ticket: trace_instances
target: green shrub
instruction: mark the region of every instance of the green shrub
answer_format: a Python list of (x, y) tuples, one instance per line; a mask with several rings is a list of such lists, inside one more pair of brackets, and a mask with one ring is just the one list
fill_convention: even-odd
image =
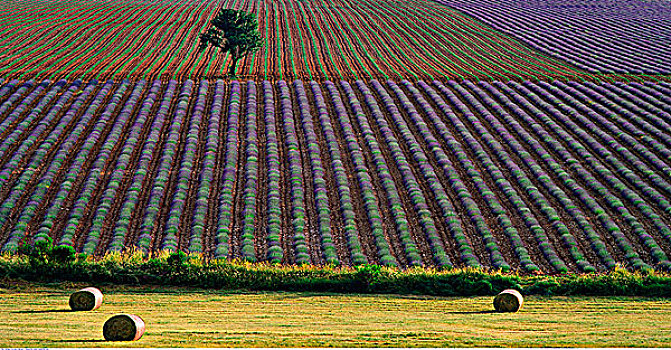
[(7, 254), (0, 256), (0, 278), (42, 282), (82, 282), (99, 284), (154, 285), (174, 285), (204, 288), (279, 291), (335, 292), (352, 293), (384, 293), (450, 296), (494, 295), (505, 289), (514, 288), (526, 295), (625, 295), (671, 297), (671, 276), (665, 273), (653, 272), (634, 273), (620, 268), (608, 273), (599, 274), (595, 273), (576, 275), (546, 276), (531, 275), (527, 276), (469, 268), (465, 269), (439, 270), (418, 267), (405, 270), (366, 264), (355, 267), (315, 266), (293, 266), (218, 260), (204, 261), (197, 256), (177, 252), (149, 259), (140, 255), (112, 254), (98, 260), (80, 255), (76, 260), (72, 249), (53, 247), (50, 241), (39, 241), (32, 245), (22, 245), (19, 256)]
[(35, 266), (46, 265), (50, 264), (57, 265), (67, 265), (76, 262), (77, 256), (73, 247), (67, 245), (53, 246), (53, 238), (47, 237), (46, 239), (42, 239), (32, 243), (25, 242), (20, 245), (18, 251), (19, 255), (27, 257), (30, 265)]

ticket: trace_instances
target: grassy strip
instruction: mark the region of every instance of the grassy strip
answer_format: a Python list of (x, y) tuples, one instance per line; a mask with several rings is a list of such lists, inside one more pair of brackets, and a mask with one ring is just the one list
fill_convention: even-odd
[(208, 288), (266, 291), (301, 291), (318, 292), (414, 294), (452, 296), (494, 295), (506, 288), (516, 288), (526, 295), (623, 295), (671, 297), (671, 275), (654, 272), (634, 273), (621, 268), (605, 274), (594, 274), (543, 276), (527, 276), (474, 269), (459, 269), (442, 271), (424, 268), (402, 270), (371, 265), (365, 265), (355, 268), (305, 265), (301, 266), (288, 266), (234, 262), (215, 260), (204, 262), (199, 257), (174, 254), (144, 260), (141, 255), (124, 256), (117, 254), (111, 254), (99, 260), (81, 256), (69, 263), (60, 263), (47, 260), (38, 260), (16, 255), (4, 255), (0, 257), (0, 278), (17, 279), (35, 282), (84, 282), (101, 285), (110, 284), (184, 286)]
[[(518, 314), (493, 313), (492, 296), (468, 297), (439, 297), (363, 294), (346, 294), (291, 292), (242, 292), (216, 291), (177, 287), (138, 287), (110, 286), (103, 288), (103, 306), (94, 312), (68, 312), (68, 295), (83, 285), (66, 283), (55, 285), (37, 285), (30, 283), (17, 283), (0, 288), (0, 346), (7, 348), (117, 348), (256, 348), (331, 347), (348, 348), (391, 347), (395, 348), (510, 347), (669, 347), (671, 343), (668, 321), (671, 317), (671, 299), (631, 297), (558, 297), (528, 296)], [(104, 322), (115, 314), (128, 312), (138, 315), (146, 322), (146, 332), (140, 340), (132, 342), (105, 342), (102, 332)]]

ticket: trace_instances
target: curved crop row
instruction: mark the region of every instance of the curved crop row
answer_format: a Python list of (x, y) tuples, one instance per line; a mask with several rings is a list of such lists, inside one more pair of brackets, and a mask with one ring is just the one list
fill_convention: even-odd
[[(74, 245), (73, 234), (62, 233), (54, 229), (55, 224), (61, 229), (66, 214), (62, 207), (68, 198), (72, 198), (72, 192), (76, 182), (80, 175), (89, 156), (101, 137), (103, 132), (113, 115), (114, 111), (131, 84), (126, 82), (117, 87), (111, 99), (104, 105), (106, 96), (111, 92), (114, 85), (112, 81), (107, 81), (89, 104), (77, 127), (70, 132), (76, 136), (88, 135), (76, 154), (69, 167), (60, 185), (59, 189), (47, 210), (36, 234), (38, 236), (44, 237), (51, 236), (55, 241), (65, 245)], [(79, 98), (73, 106), (82, 105), (86, 96), (92, 92), (88, 89)], [(102, 115), (97, 115), (100, 108), (104, 108)], [(92, 121), (94, 125), (88, 126)]]
[(667, 2), (658, 1), (654, 2), (630, 0), (614, 2), (607, 0), (556, 0), (549, 2), (522, 2), (510, 0), (451, 0), (441, 2), (466, 13), (497, 29), (502, 31), (551, 56), (593, 73), (671, 74), (671, 51), (669, 51), (671, 34), (671, 5)]
[[(163, 94), (163, 98), (157, 110), (149, 133), (143, 141), (143, 145), (139, 159), (130, 184), (124, 200), (119, 211), (119, 215), (114, 226), (111, 239), (109, 245), (111, 248), (120, 246), (125, 247), (130, 233), (132, 218), (138, 208), (142, 188), (148, 182), (147, 177), (153, 175), (148, 173), (149, 166), (154, 158), (155, 151), (160, 137), (160, 133), (166, 120), (175, 91), (177, 87), (176, 81), (170, 80)], [(139, 245), (144, 247), (148, 247), (152, 239), (147, 236), (142, 236), (142, 241)]]
[[(568, 145), (573, 151), (578, 153), (582, 159), (586, 160), (595, 171), (595, 173), (615, 189), (623, 193), (636, 196), (633, 192), (627, 189), (612, 173), (589, 154), (581, 144), (533, 105), (517, 94), (512, 94), (515, 100), (533, 111), (535, 116), (545, 125), (552, 129), (562, 140), (566, 140)], [(619, 198), (615, 196), (605, 187), (596, 181), (586, 181), (587, 185), (594, 191), (605, 198), (607, 203), (611, 208), (619, 213), (637, 235), (641, 242), (649, 248), (652, 254), (659, 263), (666, 264), (668, 260), (667, 256), (660, 248), (650, 234), (646, 232), (644, 227), (630, 212)], [(521, 91), (529, 101), (540, 106), (548, 108), (552, 115), (565, 123), (570, 120), (555, 108), (539, 99), (535, 94), (514, 82), (513, 86)], [(591, 138), (588, 134), (583, 132), (580, 139), (587, 140)], [(647, 205), (642, 200), (638, 206)], [(572, 130), (579, 130), (579, 128), (575, 128)]]
[(257, 94), (255, 82), (251, 81), (247, 83), (247, 95), (245, 125), (245, 161), (244, 176), (245, 182), (243, 194), (242, 227), (241, 244), (241, 254), (242, 258), (248, 261), (256, 261), (256, 255), (254, 249), (254, 234), (256, 230), (256, 212), (258, 172), (258, 161), (259, 153), (258, 148), (257, 125)]
[[(162, 80), (129, 82), (14, 82), (0, 87), (0, 133), (13, 142), (1, 143), (0, 172), (6, 181), (0, 188), (0, 242), (4, 251), (16, 251), (21, 243), (51, 239), (97, 257), (108, 251), (141, 251), (151, 256), (163, 250), (198, 252), (207, 257), (293, 263), (361, 265), (369, 262), (393, 266), (478, 266), (527, 272), (563, 273), (613, 269), (620, 265), (639, 270), (668, 270), (671, 241), (669, 192), (671, 175), (657, 171), (654, 162), (668, 163), (666, 137), (669, 88), (667, 84), (480, 82), (364, 82), (262, 82), (224, 82)], [(361, 42), (376, 42), (379, 37), (360, 38)], [(350, 26), (362, 19), (352, 16)]]
[[(506, 132), (486, 108), (467, 91), (463, 87), (450, 81), (450, 84), (466, 101), (470, 105), (490, 123), (494, 127), (496, 132), (502, 139), (515, 153), (544, 187), (578, 223), (584, 223), (584, 215), (578, 210), (564, 191), (557, 186), (543, 169), (517, 141), (512, 135)], [(545, 195), (541, 191), (532, 191), (532, 198), (540, 208), (541, 211), (545, 213), (548, 219), (559, 234), (562, 241), (569, 251), (576, 264), (585, 272), (590, 272), (595, 270), (594, 268), (584, 256), (581, 248), (575, 238), (574, 233), (570, 231), (563, 221), (558, 213), (549, 203)], [(483, 134), (488, 132), (467, 115), (467, 119), (471, 120), (476, 129)]]
[[(21, 239), (25, 236), (29, 222), (36, 211), (54, 177), (54, 173), (59, 169), (72, 145), (71, 142), (63, 144), (47, 170), (41, 177), (30, 196), (30, 200), (21, 208), (18, 202), (28, 188), (28, 182), (35, 176), (47, 155), (49, 150), (59, 139), (62, 131), (73, 118), (90, 92), (95, 86), (95, 82), (88, 86), (78, 100), (74, 102), (59, 121), (59, 125), (35, 152), (25, 170), (17, 180), (8, 196), (2, 203), (0, 207), (0, 228), (10, 217), (10, 212), (17, 207), (21, 209), (17, 225), (13, 228), (3, 250), (13, 250)], [(80, 89), (80, 83), (75, 83), (66, 91), (44, 119), (48, 123), (51, 116), (58, 114), (60, 110), (74, 95), (75, 91)], [(72, 134), (76, 138), (76, 134)]]
[(325, 171), (322, 164), (321, 153), (312, 121), (313, 117), (309, 109), (308, 101), (305, 89), (301, 81), (295, 81), (294, 84), (296, 95), (301, 117), (301, 122), (303, 129), (312, 171), (315, 204), (317, 212), (318, 231), (322, 240), (322, 247), (324, 258), (327, 263), (335, 264), (339, 263), (331, 232), (331, 213), (328, 200), (325, 176)]
[[(618, 246), (625, 254), (628, 261), (636, 268), (649, 268), (634, 250), (631, 244), (620, 228), (596, 200), (577, 182), (569, 174), (538, 141), (544, 141), (552, 151), (559, 155), (568, 168), (577, 173), (585, 182), (597, 184), (597, 182), (581, 164), (546, 131), (537, 123), (518, 105), (513, 103), (510, 98), (491, 85), (483, 82), (481, 86), (496, 98), (516, 116), (532, 129), (536, 136), (530, 135), (514, 117), (499, 106), (479, 88), (471, 85), (470, 88), (497, 111), (503, 122), (513, 130), (552, 170), (565, 186), (569, 188), (572, 195), (576, 196), (591, 212), (613, 238)], [(583, 217), (576, 217), (576, 220), (589, 238), (593, 241), (592, 246), (607, 268), (613, 268), (616, 263), (600, 239), (592, 224)]]
[[(131, 155), (138, 145), (140, 134), (146, 122), (151, 118), (150, 112), (161, 86), (161, 81), (155, 81), (150, 88), (148, 94), (142, 103), (139, 114), (135, 118), (122, 147), (121, 151), (100, 199), (99, 200), (91, 220), (91, 226), (88, 231), (86, 241), (84, 245), (84, 251), (90, 253), (96, 250), (101, 241), (110, 229), (110, 218), (112, 207), (115, 200), (122, 185), (122, 181), (131, 165)], [(117, 241), (112, 241), (108, 248), (113, 251), (121, 251), (124, 247), (124, 240), (117, 238)], [(121, 220), (130, 220), (128, 213), (122, 213)], [(126, 104), (134, 104), (133, 93)], [(141, 91), (136, 93), (134, 92), (136, 96), (142, 93)]]
[(392, 154), (396, 166), (399, 170), (402, 176), (405, 188), (408, 193), (419, 218), (419, 222), (423, 229), (428, 242), (431, 247), (433, 258), (438, 266), (445, 267), (453, 266), (447, 254), (446, 254), (444, 245), (441, 239), (435, 222), (431, 214), (426, 198), (421, 190), (417, 179), (415, 175), (411, 170), (411, 166), (401, 148), (397, 139), (386, 120), (377, 102), (368, 88), (362, 81), (357, 81), (357, 86), (362, 93), (367, 106), (368, 106), (383, 137)]
[[(151, 188), (145, 211), (138, 230), (138, 240), (137, 245), (140, 250), (147, 252), (152, 250), (151, 244), (163, 246), (164, 240), (159, 239), (155, 225), (161, 209), (161, 203), (163, 203), (166, 190), (174, 164), (183, 124), (187, 114), (194, 83), (191, 81), (186, 81), (177, 97), (177, 103), (173, 111), (173, 115), (167, 136), (165, 139), (158, 167), (153, 175), (153, 180), (149, 187)], [(167, 248), (176, 249), (176, 242), (172, 241), (167, 241)]]
[[(202, 120), (206, 107), (206, 100), (209, 83), (201, 80), (195, 104), (190, 110), (184, 105), (184, 109), (178, 108), (177, 113), (185, 113), (184, 119), (188, 118), (187, 114), (191, 114), (187, 133), (185, 139), (180, 139), (180, 143), (184, 143), (184, 148), (177, 174), (175, 189), (172, 193), (169, 210), (165, 226), (163, 232), (163, 236), (161, 244), (163, 249), (171, 251), (177, 250), (179, 245), (178, 233), (180, 229), (180, 224), (184, 213), (194, 165)], [(197, 252), (202, 251), (202, 247), (191, 245), (189, 246)]]
[[(582, 130), (570, 120), (558, 114), (557, 119), (569, 126), (570, 130), (581, 134), (583, 140), (600, 155), (603, 155), (609, 163), (613, 164), (616, 170), (634, 186), (651, 198), (653, 202), (659, 206), (667, 215), (671, 210), (670, 204), (668, 200), (656, 190), (648, 186), (640, 177), (630, 170), (623, 164), (609, 154), (593, 137)], [(614, 176), (612, 172), (604, 169), (599, 172), (605, 177), (607, 182), (613, 186), (616, 190), (634, 206), (638, 208), (644, 215), (651, 220), (656, 228), (662, 236), (669, 240), (671, 239), (671, 232), (669, 228), (654, 211), (636, 192), (629, 189), (618, 177)], [(548, 91), (531, 86), (540, 95), (556, 103), (556, 98)], [(635, 162), (635, 158), (628, 158), (627, 162)], [(589, 130), (597, 133), (600, 131), (590, 128)], [(587, 127), (591, 124), (585, 124)]]
[[(407, 81), (402, 82), (411, 93), (415, 99), (420, 105), (430, 123), (434, 125), (436, 129), (447, 145), (447, 149), (454, 154), (462, 168), (465, 169), (469, 177), (493, 214), (495, 214), (497, 223), (508, 237), (513, 247), (513, 250), (519, 259), (524, 269), (531, 272), (540, 270), (531, 260), (528, 251), (519, 235), (519, 231), (515, 228), (505, 210), (483, 178), (460, 144), (451, 133), (443, 121), (437, 114), (433, 108), (417, 88)], [(501, 172), (489, 161), (485, 161), (480, 164), (486, 165), (486, 169), (498, 175)], [(438, 146), (437, 140), (435, 140), (434, 149)], [(504, 179), (499, 179), (502, 184)]]
[(228, 257), (230, 248), (229, 241), (231, 237), (231, 222), (233, 203), (233, 193), (235, 186), (237, 172), (239, 115), (240, 111), (240, 85), (237, 81), (233, 81), (231, 86), (225, 143), (224, 164), (219, 201), (219, 207), (217, 219), (217, 228), (215, 236), (215, 257)]
[(266, 167), (268, 176), (267, 223), (267, 238), (268, 254), (267, 259), (272, 263), (280, 263), (284, 256), (281, 245), (281, 218), (282, 210), (280, 206), (281, 200), (280, 180), (281, 172), (280, 167), (279, 144), (276, 128), (274, 93), (272, 85), (269, 81), (263, 81), (264, 122), (265, 126), (267, 163)]
[(203, 244), (206, 230), (212, 230), (208, 228), (208, 214), (210, 207), (209, 199), (214, 190), (212, 186), (216, 184), (215, 177), (215, 171), (220, 138), (219, 133), (220, 122), (223, 111), (225, 84), (224, 80), (217, 80), (215, 84), (214, 97), (209, 115), (207, 115), (207, 131), (205, 145), (204, 156), (202, 162), (202, 167), (199, 178), (199, 185), (193, 215), (193, 221), (188, 249), (192, 252), (201, 252), (208, 249)]
[(335, 77), (354, 80), (363, 77), (374, 79), (513, 79), (530, 79), (547, 78), (596, 79), (558, 59), (552, 59), (524, 47), (522, 42), (477, 24), (473, 20), (442, 5), (428, 0), (403, 1), (393, 0), (383, 2), (340, 0), (262, 2), (231, 0), (204, 1), (168, 0), (142, 2), (113, 0), (102, 3), (91, 0), (85, 0), (62, 6), (53, 6), (47, 3), (37, 6), (24, 6), (12, 3), (16, 15), (0, 18), (1, 28), (13, 28), (0, 31), (0, 45), (6, 48), (0, 58), (0, 76), (7, 78), (70, 79), (77, 77), (84, 79), (193, 79), (222, 77), (231, 57), (211, 49), (201, 52), (194, 43), (217, 11), (223, 8), (243, 9), (257, 14), (263, 39), (268, 43), (255, 53), (244, 58), (235, 73), (244, 78), (262, 76), (266, 79), (279, 80), (307, 79), (321, 81)]
[(338, 141), (331, 118), (328, 113), (324, 96), (320, 87), (316, 82), (312, 82), (311, 86), (317, 108), (319, 119), (331, 160), (331, 167), (333, 171), (337, 188), (343, 222), (343, 230), (351, 256), (351, 260), (354, 265), (360, 265), (368, 262), (365, 256), (362, 252), (361, 242), (356, 225), (355, 213), (347, 173), (343, 163)]
[[(560, 220), (555, 211), (549, 204), (543, 195), (533, 184), (520, 165), (515, 163), (502, 145), (488, 132), (479, 124), (476, 117), (466, 105), (455, 95), (439, 82), (433, 82), (437, 87), (469, 122), (475, 126), (479, 126), (476, 130), (478, 136), (492, 151), (499, 161), (512, 176), (516, 182), (539, 208), (549, 221), (553, 221), (559, 223)], [(521, 199), (516, 192), (510, 192), (509, 199), (522, 215), (526, 223), (537, 241), (539, 247), (551, 265), (559, 272), (567, 272), (568, 268), (563, 260), (559, 257), (547, 235), (545, 229), (540, 226), (536, 218), (531, 215), (531, 211)], [(464, 123), (459, 120), (455, 120), (456, 125), (460, 125), (461, 133), (466, 135), (470, 133), (466, 128)], [(438, 99), (439, 95), (434, 94), (433, 98), (436, 99), (437, 103), (441, 103), (447, 108), (445, 102)]]
[[(93, 210), (95, 209), (93, 200), (99, 195), (98, 190), (106, 176), (105, 171), (107, 166), (114, 158), (115, 151), (130, 119), (132, 112), (139, 100), (145, 87), (145, 82), (140, 80), (135, 86), (130, 96), (123, 96), (128, 98), (120, 111), (111, 120), (111, 130), (108, 131), (91, 167), (88, 172), (82, 189), (79, 193), (73, 207), (70, 212), (64, 230), (64, 237), (75, 237), (75, 234), (80, 234), (83, 229), (89, 224), (95, 224), (91, 221), (88, 221)], [(94, 253), (97, 247), (99, 236), (93, 235), (86, 237), (86, 241), (83, 247), (83, 251), (88, 254)]]
[(360, 147), (348, 114), (337, 87), (328, 80), (325, 84), (335, 108), (336, 115), (345, 139), (343, 140), (350, 154), (351, 160), (354, 166), (358, 183), (363, 199), (363, 203), (368, 219), (371, 228), (372, 238), (377, 249), (380, 263), (384, 265), (396, 265), (398, 264), (394, 256), (393, 256), (382, 225), (382, 218), (370, 175), (369, 170), (365, 163), (365, 159)]
[(405, 251), (409, 265), (414, 266), (420, 266), (422, 263), (417, 246), (411, 235), (409, 224), (406, 212), (399, 193), (386, 161), (383, 155), (380, 144), (377, 141), (361, 105), (351, 86), (347, 82), (342, 82), (341, 85), (353, 111), (363, 138), (364, 142), (369, 149), (373, 163), (381, 185), (385, 192), (390, 212), (394, 220), (396, 227), (396, 232)]
[[(421, 172), (435, 196), (447, 226), (454, 239), (461, 254), (462, 261), (468, 266), (480, 266), (480, 263), (474, 253), (471, 244), (463, 230), (463, 223), (458, 219), (458, 214), (434, 170), (416, 139), (410, 132), (397, 107), (384, 89), (376, 80), (372, 82), (373, 87), (381, 97), (384, 105), (395, 124), (401, 131), (401, 135), (410, 149), (412, 156), (417, 163)], [(456, 177), (452, 180), (460, 181)]]
[(287, 159), (289, 182), (291, 197), (291, 207), (293, 235), (293, 246), (295, 250), (295, 262), (299, 264), (306, 264), (310, 262), (310, 257), (306, 239), (306, 221), (304, 183), (300, 150), (296, 134), (292, 102), (288, 85), (283, 81), (279, 81), (278, 86), (280, 93), (280, 99), (281, 119), (285, 136), (285, 143), (287, 150)]

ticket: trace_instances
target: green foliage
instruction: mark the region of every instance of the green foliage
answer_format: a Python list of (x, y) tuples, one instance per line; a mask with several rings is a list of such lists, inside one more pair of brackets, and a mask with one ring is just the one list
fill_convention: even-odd
[(258, 28), (259, 26), (256, 14), (234, 9), (222, 9), (211, 22), (212, 27), (200, 35), (199, 50), (204, 50), (211, 45), (217, 48), (223, 53), (230, 53), (232, 61), (229, 71), (229, 76), (234, 76), (237, 63), (240, 59), (262, 47), (263, 43)]
[(18, 251), (19, 255), (26, 256), (30, 265), (33, 266), (48, 265), (46, 264), (63, 265), (72, 264), (77, 258), (76, 253), (73, 247), (65, 245), (55, 246), (53, 244), (53, 239), (49, 237), (45, 238), (32, 243), (25, 242), (20, 245)]
[(174, 268), (178, 268), (183, 267), (186, 265), (188, 258), (186, 254), (182, 251), (176, 251), (178, 252), (174, 252), (169, 255), (166, 261), (168, 265)]
[(189, 286), (212, 289), (357, 293), (381, 293), (453, 296), (494, 295), (505, 289), (515, 288), (525, 295), (599, 295), (604, 296), (619, 295), (671, 297), (671, 275), (648, 271), (639, 274), (622, 269), (600, 274), (595, 273), (579, 275), (541, 276), (536, 275), (524, 276), (472, 268), (444, 271), (422, 268), (401, 269), (371, 265), (362, 265), (355, 268), (320, 266), (289, 266), (216, 260), (204, 262), (196, 256), (177, 252), (149, 259), (144, 259), (134, 256), (115, 255), (106, 257), (101, 260), (83, 259), (72, 260), (72, 255), (64, 253), (65, 259), (57, 258), (51, 244), (37, 242), (34, 246), (21, 248), (23, 252), (21, 257), (5, 255), (0, 258), (0, 277), (43, 282), (84, 282), (98, 284)]
[(376, 265), (364, 264), (356, 267), (356, 271), (354, 275), (355, 280), (357, 283), (358, 287), (365, 291), (369, 291), (375, 289), (376, 285), (380, 284), (383, 280), (385, 276), (383, 276), (382, 269), (381, 265)]

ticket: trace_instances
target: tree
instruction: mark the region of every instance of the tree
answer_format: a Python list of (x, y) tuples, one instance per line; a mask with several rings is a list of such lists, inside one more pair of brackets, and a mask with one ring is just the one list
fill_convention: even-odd
[(253, 52), (262, 46), (262, 40), (258, 28), (258, 21), (255, 14), (231, 9), (222, 9), (211, 22), (213, 27), (209, 28), (206, 32), (201, 34), (199, 48), (202, 51), (211, 45), (220, 49), (222, 53), (230, 53), (232, 61), (229, 71), (229, 76), (234, 76), (237, 64), (240, 59)]

